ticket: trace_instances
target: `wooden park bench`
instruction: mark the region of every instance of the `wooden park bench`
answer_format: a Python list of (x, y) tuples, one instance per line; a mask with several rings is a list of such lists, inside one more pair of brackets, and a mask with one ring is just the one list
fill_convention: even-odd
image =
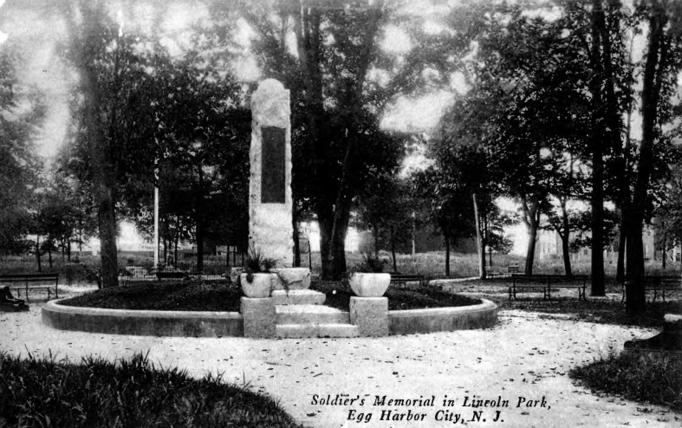
[(517, 293), (522, 292), (537, 292), (539, 291), (543, 293), (543, 299), (550, 300), (551, 298), (552, 289), (567, 288), (574, 288), (578, 290), (578, 298), (586, 301), (586, 288), (588, 277), (587, 275), (575, 275), (568, 277), (564, 275), (530, 275), (512, 274), (512, 283), (509, 287), (509, 300), (517, 299)]
[(166, 279), (183, 279), (187, 277), (189, 275), (185, 272), (181, 271), (157, 271), (156, 273), (157, 279), (161, 280)]
[(7, 285), (16, 290), (18, 298), (20, 295), (23, 288), (25, 295), (24, 297), (28, 302), (29, 298), (29, 290), (39, 289), (47, 291), (49, 300), (51, 298), (52, 290), (54, 289), (55, 298), (58, 298), (58, 289), (59, 273), (36, 273), (32, 274), (14, 274), (0, 275), (0, 284)]
[(520, 267), (518, 264), (514, 263), (507, 266), (507, 273), (510, 274), (518, 274), (521, 272)]
[(406, 287), (408, 282), (418, 282), (420, 287), (426, 284), (426, 280), (423, 275), (391, 273), (391, 283), (397, 287)]
[[(670, 293), (672, 291), (682, 291), (682, 276), (652, 275), (643, 277), (644, 286), (646, 295), (651, 295), (652, 302), (655, 302), (660, 294), (663, 303), (666, 301), (666, 292)], [(622, 301), (625, 301), (626, 291), (626, 283), (623, 281), (622, 288)]]

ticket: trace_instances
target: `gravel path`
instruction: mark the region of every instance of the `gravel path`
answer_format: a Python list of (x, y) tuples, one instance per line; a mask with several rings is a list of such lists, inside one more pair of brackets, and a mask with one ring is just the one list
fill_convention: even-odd
[[(457, 425), (510, 427), (617, 426), (677, 427), (682, 425), (682, 416), (657, 406), (643, 405), (609, 396), (598, 396), (573, 383), (567, 373), (571, 368), (621, 350), (624, 341), (654, 332), (645, 329), (579, 322), (566, 317), (515, 311), (501, 311), (499, 325), (492, 329), (380, 338), (256, 340), (241, 338), (170, 338), (93, 334), (54, 330), (40, 323), (40, 304), (33, 304), (28, 313), (0, 313), (0, 349), (25, 356), (28, 350), (35, 355), (54, 354), (76, 360), (92, 353), (110, 359), (148, 351), (151, 360), (165, 366), (179, 366), (197, 377), (209, 372), (221, 372), (226, 381), (248, 385), (255, 390), (266, 392), (280, 401), (285, 409), (306, 426), (321, 427), (367, 426), (392, 427), (450, 427), (458, 414), (466, 421)], [(464, 407), (464, 398), (497, 400), (509, 400), (509, 407)], [(387, 400), (412, 398), (430, 400), (434, 396), (434, 406), (389, 405)], [(348, 394), (349, 398), (360, 397), (353, 405), (320, 404), (338, 394)], [(537, 401), (535, 407), (516, 407), (519, 397)], [(410, 415), (426, 413), (422, 421), (406, 420)], [(402, 420), (381, 420), (382, 411), (391, 417), (404, 416)], [(354, 418), (370, 418), (367, 423), (348, 418), (352, 409)], [(385, 405), (374, 405), (377, 397), (386, 399)], [(475, 410), (482, 410), (481, 420), (475, 421)]]

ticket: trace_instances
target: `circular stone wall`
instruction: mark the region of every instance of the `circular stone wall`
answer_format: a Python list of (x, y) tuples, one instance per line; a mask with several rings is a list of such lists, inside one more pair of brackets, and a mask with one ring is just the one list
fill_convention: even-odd
[(59, 305), (60, 300), (48, 302), (42, 309), (41, 315), (43, 323), (56, 329), (103, 333), (162, 336), (216, 337), (231, 336), (243, 336), (243, 320), (241, 314), (237, 312), (208, 312), (133, 310), (112, 309)]
[(389, 333), (393, 335), (419, 333), (428, 333), (442, 331), (452, 331), (456, 330), (486, 328), (494, 326), (497, 322), (497, 306), (489, 300), (481, 299), (481, 304), (468, 306), (433, 308), (389, 311)]
[[(238, 312), (125, 310), (59, 305), (60, 299), (47, 303), (42, 309), (42, 323), (57, 329), (104, 333), (136, 335), (206, 337), (243, 336), (243, 316)], [(491, 301), (481, 299), (482, 303), (469, 306), (388, 311), (389, 334), (393, 335), (450, 331), (465, 329), (490, 328), (497, 323), (497, 306)]]

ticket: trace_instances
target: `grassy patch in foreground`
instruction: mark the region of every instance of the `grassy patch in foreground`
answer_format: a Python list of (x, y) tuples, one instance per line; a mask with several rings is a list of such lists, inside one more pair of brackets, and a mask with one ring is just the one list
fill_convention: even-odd
[(682, 356), (673, 354), (657, 353), (624, 353), (618, 356), (613, 355), (605, 359), (571, 370), (570, 376), (578, 380), (593, 390), (621, 396), (638, 402), (665, 405), (676, 411), (682, 411)]
[(222, 383), (219, 377), (207, 376), (200, 380), (194, 380), (178, 369), (156, 369), (145, 356), (139, 355), (114, 363), (92, 358), (85, 358), (79, 366), (65, 361), (55, 363), (54, 358), (24, 360), (0, 352), (0, 426), (99, 426), (103, 427), (192, 426), (285, 427), (298, 427), (291, 417), (273, 400), (245, 389)]

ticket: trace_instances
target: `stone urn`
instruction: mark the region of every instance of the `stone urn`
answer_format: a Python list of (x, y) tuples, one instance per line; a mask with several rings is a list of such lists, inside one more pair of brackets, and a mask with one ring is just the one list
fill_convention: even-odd
[(253, 273), (252, 281), (248, 282), (248, 273), (242, 273), (240, 276), (240, 282), (242, 290), (245, 296), (251, 298), (265, 298), (270, 297), (274, 280), (277, 275), (270, 273)]
[(311, 273), (309, 268), (281, 268), (279, 269), (274, 269), (276, 276), (273, 285), (273, 289), (300, 290), (304, 290), (309, 288), (311, 284)]
[(391, 277), (389, 273), (366, 273), (356, 272), (350, 276), (349, 281), (351, 288), (356, 295), (360, 297), (382, 297), (390, 284)]

